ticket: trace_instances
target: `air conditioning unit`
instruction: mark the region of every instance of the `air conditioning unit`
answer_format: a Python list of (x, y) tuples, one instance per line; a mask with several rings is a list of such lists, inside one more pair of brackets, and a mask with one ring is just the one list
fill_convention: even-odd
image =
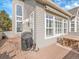
[(30, 50), (32, 48), (33, 44), (32, 33), (30, 32), (23, 32), (21, 35), (21, 44), (22, 50)]

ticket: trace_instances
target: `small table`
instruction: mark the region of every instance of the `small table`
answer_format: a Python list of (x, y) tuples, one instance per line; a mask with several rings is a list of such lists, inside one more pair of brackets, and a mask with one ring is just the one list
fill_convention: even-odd
[[(64, 45), (72, 46), (76, 44), (78, 45), (78, 49), (79, 47), (79, 37), (74, 35), (66, 35), (62, 37), (64, 38), (63, 39)], [(65, 43), (66, 41), (66, 45)]]

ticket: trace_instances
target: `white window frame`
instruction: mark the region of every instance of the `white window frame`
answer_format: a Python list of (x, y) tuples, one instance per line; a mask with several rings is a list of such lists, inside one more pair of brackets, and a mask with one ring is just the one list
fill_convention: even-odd
[[(16, 3), (15, 6), (15, 32), (17, 32), (17, 22), (22, 22), (22, 26), (23, 28), (23, 24), (24, 14), (24, 4)], [(21, 6), (22, 8), (22, 16), (18, 16), (17, 13), (17, 5)], [(21, 21), (16, 19), (18, 18), (16, 17), (22, 17), (22, 20)], [(23, 31), (23, 30), (22, 29), (22, 31)]]
[[(68, 20), (64, 20), (64, 30), (65, 30), (67, 31), (63, 33), (65, 34), (68, 33)], [(65, 26), (66, 24), (66, 28)]]
[[(71, 30), (69, 31), (74, 32), (75, 32), (75, 26), (75, 21), (73, 20), (72, 19), (70, 26), (70, 28)], [(73, 27), (72, 27), (72, 23), (74, 26), (74, 27)], [(74, 31), (72, 31), (72, 28), (74, 29)], [(74, 22), (73, 24), (72, 21)]]
[(79, 17), (77, 17), (77, 23), (76, 21), (77, 27), (77, 32), (79, 32)]
[[(65, 35), (67, 33), (64, 33), (64, 28), (63, 24), (64, 26), (63, 19), (61, 20), (62, 21), (58, 20), (62, 23), (61, 28), (62, 26), (61, 33), (57, 34), (55, 33), (56, 29), (55, 25), (56, 23), (55, 22), (56, 20), (54, 15), (52, 15), (53, 17), (53, 35), (49, 37), (46, 36), (46, 16), (47, 12), (45, 10), (44, 15), (44, 17), (45, 21), (44, 19), (45, 25), (45, 39), (49, 39), (56, 38), (62, 35)], [(67, 32), (68, 30), (68, 21), (67, 23)]]
[[(57, 20), (55, 18), (55, 34), (58, 35), (62, 34), (62, 23), (63, 25), (62, 20)], [(56, 21), (59, 22), (57, 23), (57, 28), (56, 27)], [(61, 27), (60, 29), (60, 24), (58, 24), (58, 23), (61, 23)], [(56, 32), (56, 28), (57, 30), (57, 34)], [(61, 30), (61, 32), (59, 31), (58, 30)]]
[[(45, 16), (44, 19), (45, 19), (45, 39), (49, 39), (54, 37), (54, 28), (53, 28), (53, 35), (52, 36), (48, 36), (46, 35), (46, 29), (47, 29), (47, 26), (46, 26), (46, 19), (48, 19), (46, 17), (47, 12), (45, 12)], [(54, 20), (54, 16), (53, 19), (50, 20)], [(54, 25), (54, 22), (53, 22), (53, 25)], [(53, 27), (54, 27), (54, 26)]]
[(20, 31), (17, 30), (17, 32), (22, 32), (23, 28), (23, 23), (21, 22), (17, 22), (17, 24), (20, 23), (22, 23), (21, 27), (22, 27)]

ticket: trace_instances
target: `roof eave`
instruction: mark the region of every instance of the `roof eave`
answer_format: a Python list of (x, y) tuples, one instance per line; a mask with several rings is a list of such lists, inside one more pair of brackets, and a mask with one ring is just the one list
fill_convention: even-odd
[(35, 0), (35, 1), (44, 5), (47, 5), (51, 7), (52, 8), (53, 8), (58, 11), (69, 17), (72, 17), (72, 14), (64, 10), (54, 3), (50, 1), (46, 0)]

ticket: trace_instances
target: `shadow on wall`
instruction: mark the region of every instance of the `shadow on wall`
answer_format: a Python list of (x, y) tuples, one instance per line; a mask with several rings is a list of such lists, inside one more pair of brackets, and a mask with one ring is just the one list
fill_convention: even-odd
[(0, 54), (0, 59), (12, 59), (17, 55), (9, 56), (7, 52), (3, 52), (5, 53)]
[(76, 53), (72, 51), (71, 51), (61, 59), (79, 59), (79, 54)]

